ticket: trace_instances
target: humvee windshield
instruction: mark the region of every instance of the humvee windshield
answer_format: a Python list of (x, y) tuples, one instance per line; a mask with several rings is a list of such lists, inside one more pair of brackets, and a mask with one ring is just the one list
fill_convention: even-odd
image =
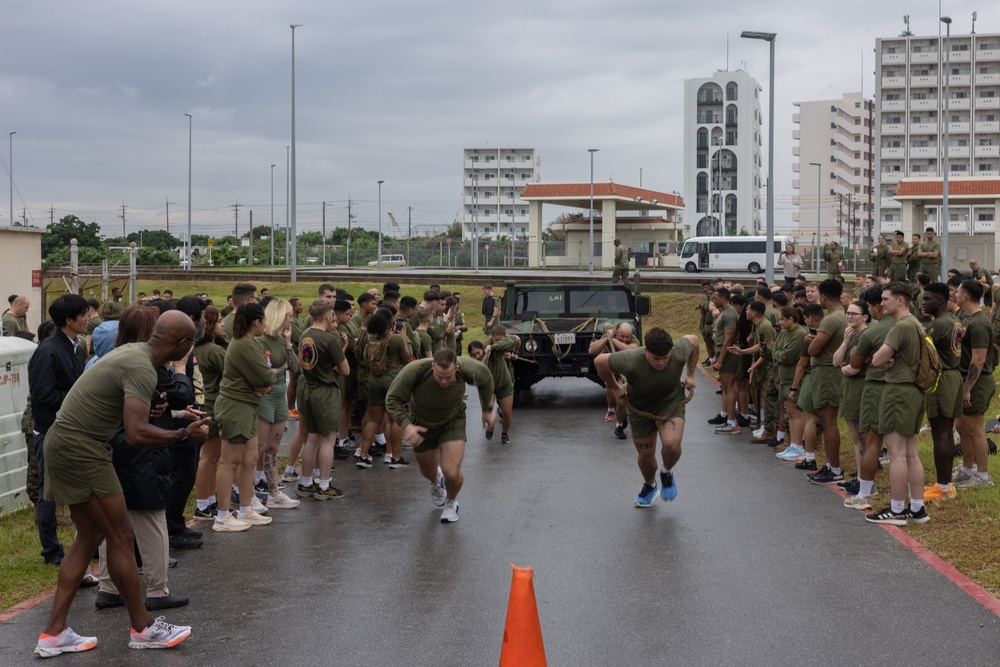
[(632, 318), (627, 292), (620, 290), (594, 290), (586, 285), (579, 288), (572, 287), (549, 290), (540, 289), (523, 292), (517, 296), (516, 313), (533, 312), (542, 318), (555, 316), (566, 317), (578, 316), (585, 317), (600, 315), (627, 318)]

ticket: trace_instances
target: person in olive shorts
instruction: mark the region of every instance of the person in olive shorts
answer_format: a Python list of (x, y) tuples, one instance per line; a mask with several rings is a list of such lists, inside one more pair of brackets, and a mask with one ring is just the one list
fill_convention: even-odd
[[(912, 291), (909, 285), (902, 281), (892, 281), (883, 290), (882, 302), (884, 315), (895, 322), (881, 346), (872, 357), (872, 365), (885, 370), (886, 387), (879, 408), (879, 431), (885, 439), (890, 459), (891, 505), (864, 518), (871, 523), (897, 525), (928, 522), (929, 518), (924, 507), (923, 491), (924, 469), (917, 452), (917, 437), (923, 420), (924, 408), (923, 392), (914, 383), (919, 363), (924, 330), (920, 323), (909, 311)], [(909, 495), (909, 507), (907, 507), (907, 491)]]
[(204, 410), (209, 417), (213, 418), (208, 425), (208, 437), (200, 449), (198, 469), (195, 482), (196, 494), (196, 507), (193, 518), (197, 521), (215, 520), (218, 507), (215, 492), (216, 473), (222, 445), (214, 415), (215, 406), (224, 369), (226, 350), (216, 342), (223, 337), (224, 328), (223, 319), (220, 312), (214, 306), (208, 306), (205, 310), (205, 332), (202, 338), (196, 342), (196, 353), (203, 378), (205, 403)]
[[(864, 449), (863, 437), (859, 428), (861, 405), (864, 383), (864, 374), (850, 365), (850, 356), (858, 341), (870, 322), (869, 309), (867, 302), (860, 300), (850, 302), (845, 313), (848, 323), (841, 345), (834, 354), (833, 366), (841, 372), (844, 377), (841, 382), (840, 414), (847, 425), (851, 439), (854, 445), (857, 466), (860, 470)], [(844, 489), (856, 494), (860, 487), (860, 482), (854, 481)]]
[(889, 260), (888, 277), (890, 281), (906, 279), (906, 273), (907, 261), (910, 250), (910, 247), (905, 242), (904, 232), (897, 230), (894, 234), (894, 240), (888, 251)]
[[(697, 336), (685, 335), (675, 342), (665, 330), (655, 327), (645, 334), (644, 347), (603, 354), (595, 358), (595, 366), (600, 376), (628, 406), (633, 442), (638, 454), (637, 461), (644, 483), (634, 503), (637, 508), (649, 507), (657, 494), (656, 474), (659, 470), (661, 500), (671, 501), (677, 497), (677, 487), (672, 470), (679, 460), (685, 420), (685, 389), (693, 390), (700, 351)], [(660, 441), (662, 463), (658, 466), (655, 447), (658, 436)], [(618, 374), (626, 379), (628, 387), (622, 387), (617, 378)]]
[[(489, 343), (485, 347), (480, 341), (474, 341), (469, 344), (468, 351), (473, 358), (486, 364), (490, 370), (494, 381), (495, 399), (499, 406), (502, 424), (501, 437), (501, 444), (509, 444), (509, 431), (512, 421), (514, 390), (514, 381), (505, 355), (516, 353), (520, 345), (520, 340), (517, 336), (509, 335), (503, 325), (495, 325)], [(487, 431), (487, 438), (492, 438), (492, 432)]]
[(961, 435), (963, 446), (963, 459), (954, 481), (957, 487), (990, 487), (995, 486), (988, 472), (988, 445), (985, 434), (983, 419), (995, 392), (995, 383), (993, 372), (996, 365), (996, 352), (993, 343), (993, 330), (988, 316), (979, 308), (984, 286), (976, 279), (965, 279), (955, 296), (964, 330), (962, 338), (960, 368), (963, 379), (962, 391), (963, 413), (957, 421), (957, 429)]
[(452, 523), (458, 520), (457, 496), (464, 483), (461, 467), (465, 449), (466, 429), (464, 393), (466, 384), (472, 384), (477, 388), (482, 409), (482, 424), (488, 430), (494, 429), (496, 417), (491, 404), (494, 392), (492, 375), (485, 365), (468, 357), (457, 357), (452, 350), (444, 348), (437, 351), (432, 358), (413, 361), (399, 372), (386, 395), (386, 408), (394, 421), (402, 428), (405, 440), (411, 445), (422, 476), (431, 482), (431, 497), (435, 506), (442, 507), (441, 523)]
[[(394, 314), (387, 308), (381, 307), (369, 318), (366, 331), (359, 340), (359, 357), (363, 357), (368, 373), (367, 409), (362, 432), (361, 454), (356, 463), (357, 468), (372, 468), (373, 460), (369, 452), (377, 432), (381, 430), (385, 421), (385, 398), (390, 386), (398, 373), (410, 360), (407, 342), (403, 335), (396, 332)], [(394, 469), (409, 464), (401, 455), (402, 433), (399, 427), (390, 422), (389, 430), (386, 434), (390, 458), (389, 467)]]
[(934, 444), (934, 459), (937, 482), (924, 487), (924, 502), (943, 500), (955, 497), (956, 491), (951, 479), (954, 454), (954, 421), (962, 417), (962, 377), (960, 366), (964, 328), (956, 316), (949, 312), (949, 290), (947, 285), (934, 281), (925, 287), (923, 309), (933, 319), (927, 328), (927, 334), (934, 343), (942, 367), (936, 391), (925, 394), (925, 408)]
[[(261, 397), (271, 391), (275, 376), (267, 365), (264, 350), (255, 339), (262, 335), (266, 324), (264, 311), (258, 303), (247, 302), (239, 305), (232, 315), (233, 329), (226, 349), (225, 364), (214, 412), (222, 444), (220, 463), (216, 478), (218, 511), (212, 527), (215, 532), (240, 532), (254, 525), (265, 525), (271, 523), (271, 518), (263, 515), (253, 509), (254, 492), (253, 481), (258, 451), (258, 413)], [(235, 480), (238, 489), (240, 505), (237, 517), (230, 513), (231, 489)]]
[(716, 425), (716, 433), (738, 434), (740, 430), (736, 414), (736, 376), (741, 364), (741, 357), (728, 353), (728, 348), (736, 343), (739, 321), (739, 315), (731, 303), (731, 293), (728, 288), (722, 287), (713, 292), (713, 303), (718, 313), (714, 319), (714, 334), (717, 354), (711, 367), (718, 372), (722, 388), (722, 409), (718, 415), (707, 422)]
[[(351, 372), (344, 353), (348, 340), (346, 334), (333, 328), (334, 302), (321, 298), (309, 305), (309, 314), (313, 321), (312, 326), (304, 331), (300, 339), (299, 363), (300, 373), (297, 401), (300, 413), (300, 427), (304, 425), (308, 434), (302, 453), (302, 473), (296, 488), (296, 495), (301, 498), (311, 497), (317, 500), (339, 499), (345, 495), (342, 491), (330, 485), (330, 474), (334, 458), (334, 440), (339, 430), (343, 397), (342, 380)], [(318, 468), (320, 477), (317, 481), (312, 478)]]
[[(811, 333), (804, 340), (810, 356), (811, 371), (800, 387), (797, 404), (806, 413), (806, 423), (820, 421), (823, 430), (822, 434), (827, 462), (824, 468), (808, 476), (809, 481), (818, 484), (828, 484), (843, 481), (843, 474), (840, 465), (840, 432), (837, 420), (840, 402), (840, 392), (843, 375), (839, 368), (833, 367), (833, 356), (842, 343), (848, 322), (840, 299), (844, 286), (837, 279), (826, 279), (819, 284), (819, 303), (826, 313), (815, 334)], [(807, 442), (806, 451), (811, 449)]]

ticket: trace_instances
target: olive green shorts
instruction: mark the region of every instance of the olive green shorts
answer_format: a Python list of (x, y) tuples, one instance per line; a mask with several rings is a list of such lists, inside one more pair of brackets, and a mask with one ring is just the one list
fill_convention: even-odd
[(367, 402), (369, 391), (369, 373), (366, 368), (363, 372), (359, 370), (360, 371), (356, 374), (355, 395), (355, 399), (363, 400)]
[(936, 391), (925, 393), (925, 410), (928, 419), (942, 418), (953, 419), (963, 415), (962, 398), (962, 379), (958, 368), (941, 372)]
[(842, 375), (840, 369), (829, 366), (813, 366), (809, 374), (805, 376), (801, 385), (797, 404), (800, 409), (811, 414), (817, 414), (818, 409), (829, 407), (839, 407)]
[(386, 397), (392, 382), (398, 374), (398, 370), (391, 370), (380, 376), (370, 375), (368, 381), (368, 391), (367, 398), (369, 406), (384, 406)]
[(251, 405), (235, 401), (223, 396), (219, 396), (215, 404), (215, 417), (218, 427), (219, 435), (223, 440), (230, 441), (241, 436), (248, 440), (258, 435), (258, 406)]
[(907, 267), (905, 263), (901, 264), (890, 264), (888, 270), (888, 278), (891, 280), (906, 280)]
[(512, 396), (514, 392), (513, 384), (509, 383), (501, 386), (497, 386), (494, 391), (496, 400), (498, 401), (509, 396)]
[(779, 399), (782, 401), (788, 401), (792, 400), (791, 393), (792, 383), (779, 385)]
[(212, 404), (205, 404), (204, 409), (206, 415), (210, 420), (207, 425), (208, 429), (208, 439), (219, 437), (218, 424), (215, 418), (214, 400)]
[(752, 357), (743, 355), (738, 357), (739, 361), (739, 366), (736, 374), (738, 379), (745, 380), (749, 379), (749, 368), (752, 363)]
[(44, 482), (43, 487), (44, 499), (60, 504), (74, 505), (88, 502), (92, 496), (106, 498), (118, 495), (123, 492), (112, 462), (112, 449), (107, 443), (98, 443), (82, 438), (78, 441), (70, 435), (62, 438), (51, 428), (44, 438)]
[(971, 394), (971, 406), (963, 408), (962, 415), (985, 415), (995, 392), (995, 381), (992, 373), (983, 373), (972, 387)]
[[(466, 407), (464, 402), (460, 402), (458, 410), (454, 418), (446, 424), (426, 431), (423, 435), (423, 440), (420, 444), (413, 447), (414, 452), (421, 453), (437, 449), (441, 442), (458, 441), (466, 442)], [(411, 422), (416, 425), (420, 425), (415, 416), (410, 414)]]
[(860, 413), (859, 428), (861, 432), (878, 432), (879, 420), (879, 411), (882, 398), (886, 385), (881, 381), (866, 380), (864, 384)]
[(846, 421), (859, 421), (860, 417), (862, 397), (865, 382), (863, 372), (857, 376), (849, 378), (845, 376), (841, 383), (841, 390), (840, 413), (842, 418)]
[(739, 371), (741, 364), (741, 357), (733, 354), (728, 353), (724, 359), (718, 374), (725, 374), (736, 375)]
[[(657, 433), (657, 428), (658, 422), (643, 416), (636, 415), (629, 411), (628, 413), (629, 423), (633, 440), (642, 440)], [(672, 419), (680, 420), (681, 427), (685, 418), (685, 411), (686, 405), (675, 407), (686, 399), (682, 393), (679, 397), (662, 408), (654, 411), (650, 411), (652, 414), (665, 415), (674, 410)]]
[(272, 390), (262, 398), (258, 410), (258, 416), (260, 420), (272, 424), (283, 422), (288, 420), (289, 414), (287, 406), (287, 384), (276, 384), (272, 386)]
[(300, 424), (304, 424), (308, 433), (320, 435), (327, 435), (339, 432), (342, 403), (342, 394), (338, 385), (323, 385), (311, 386), (305, 382), (300, 382), (297, 391), (297, 398), (300, 414)]
[(894, 433), (907, 436), (918, 434), (923, 421), (924, 411), (924, 392), (912, 384), (886, 383), (879, 408), (878, 433), (883, 434)]

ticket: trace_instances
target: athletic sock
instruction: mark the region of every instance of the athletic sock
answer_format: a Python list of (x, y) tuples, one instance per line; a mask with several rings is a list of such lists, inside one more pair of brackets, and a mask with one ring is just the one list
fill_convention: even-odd
[(255, 479), (254, 477), (255, 484), (258, 482), (262, 481), (266, 481), (266, 478), (264, 473), (261, 469), (261, 471), (256, 471), (255, 474)]
[(726, 425), (730, 428), (734, 428), (737, 426), (737, 422), (734, 420), (728, 420)]
[(312, 477), (315, 478), (319, 478), (321, 472), (318, 468), (314, 468), (313, 471)]
[(781, 442), (784, 438), (785, 432), (780, 430), (776, 432), (776, 439)]
[(910, 498), (910, 510), (915, 513), (918, 512), (924, 508), (924, 501), (912, 498)]
[(208, 499), (209, 505), (212, 505), (217, 504), (217, 497), (214, 495), (210, 495)]
[(723, 418), (728, 419), (728, 413), (725, 411), (720, 411), (719, 416)]
[(898, 501), (893, 499), (891, 502), (891, 511), (896, 514), (904, 512), (905, 507), (905, 500), (900, 500)]
[(343, 438), (339, 440), (338, 446), (343, 447), (348, 447), (350, 443), (349, 439), (345, 438)]
[(308, 477), (304, 476), (300, 476), (300, 484), (304, 487), (310, 487), (313, 483), (313, 477), (311, 476)]
[(947, 491), (949, 487), (949, 485), (948, 484), (944, 484), (936, 483), (936, 486), (942, 490), (943, 491)]
[(860, 482), (860, 487), (858, 495), (863, 498), (872, 495), (874, 488), (875, 484), (874, 480), (869, 481), (861, 479)]
[(808, 461), (815, 461), (815, 453), (807, 452), (805, 454), (805, 460)]
[(239, 514), (241, 515), (245, 515), (251, 511), (253, 507), (247, 506), (240, 506), (239, 510)]
[(622, 423), (616, 421), (616, 428), (620, 428), (622, 427)]
[(286, 465), (284, 473), (286, 474), (290, 474), (295, 472), (295, 470), (294, 466), (288, 465)]
[(200, 499), (196, 499), (197, 509), (201, 511), (206, 511), (211, 505), (208, 499), (202, 499), (198, 498)]
[(831, 471), (835, 474), (839, 475), (842, 474), (842, 469), (838, 467), (834, 468), (835, 467), (831, 467)]
[(666, 467), (665, 464), (661, 464), (660, 469), (661, 472), (665, 473), (669, 473), (672, 471)]
[(376, 434), (375, 438), (375, 442), (376, 442), (380, 445), (384, 445), (386, 444), (386, 440), (384, 434), (379, 433), (381, 434)]
[(330, 485), (330, 480), (328, 479), (326, 480), (319, 480), (319, 488), (324, 491), (328, 490)]
[(981, 479), (986, 480), (990, 480), (990, 476), (988, 472), (980, 472), (978, 471), (974, 474)]

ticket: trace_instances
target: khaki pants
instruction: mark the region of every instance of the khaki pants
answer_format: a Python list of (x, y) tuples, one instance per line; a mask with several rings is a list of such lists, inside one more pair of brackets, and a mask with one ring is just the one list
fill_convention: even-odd
[[(170, 593), (167, 586), (168, 576), (169, 544), (165, 513), (165, 509), (144, 511), (127, 510), (127, 519), (134, 532), (142, 562), (142, 580), (146, 587), (146, 597), (166, 597)], [(100, 548), (99, 591), (117, 595), (119, 592), (111, 580), (107, 567), (106, 542), (102, 541)]]

